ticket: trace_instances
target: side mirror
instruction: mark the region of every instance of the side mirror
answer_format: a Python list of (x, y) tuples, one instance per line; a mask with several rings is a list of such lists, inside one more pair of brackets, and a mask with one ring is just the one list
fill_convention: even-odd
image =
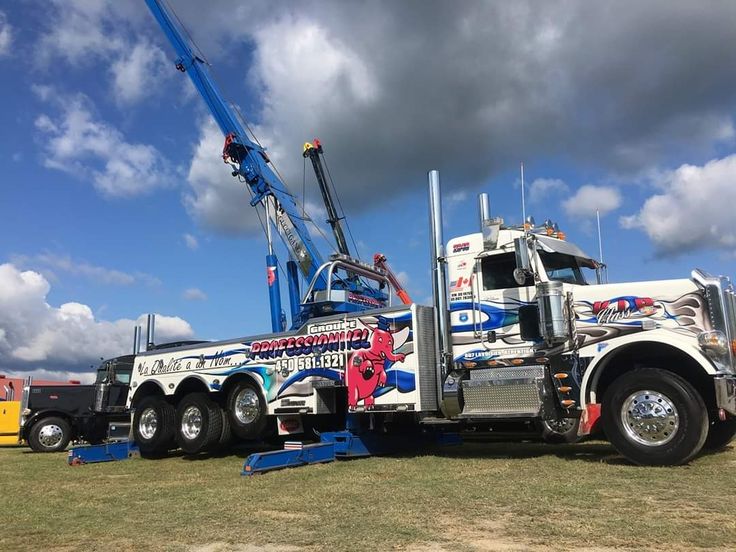
[(527, 276), (533, 274), (528, 245), (525, 237), (514, 238), (514, 244), (516, 264), (516, 268), (513, 272), (513, 276), (518, 285), (523, 286), (527, 280)]
[(526, 341), (541, 341), (542, 339), (539, 323), (540, 322), (538, 306), (536, 304), (521, 306), (518, 311), (520, 330), (520, 337)]

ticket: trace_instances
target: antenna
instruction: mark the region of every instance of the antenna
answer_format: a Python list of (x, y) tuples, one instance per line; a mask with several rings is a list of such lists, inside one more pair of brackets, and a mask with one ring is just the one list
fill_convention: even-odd
[(599, 209), (596, 209), (597, 227), (598, 234), (599, 256), (599, 260), (601, 264), (604, 264), (602, 245), (602, 238), (601, 231), (600, 216)]
[(521, 189), (522, 211), (522, 224), (525, 228), (526, 221), (525, 198), (524, 174), (524, 169), (523, 162), (520, 163), (521, 183)]

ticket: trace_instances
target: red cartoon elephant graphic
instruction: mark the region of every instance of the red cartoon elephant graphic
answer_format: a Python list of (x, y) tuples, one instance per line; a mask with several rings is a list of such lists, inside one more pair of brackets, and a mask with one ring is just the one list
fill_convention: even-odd
[[(352, 354), (347, 370), (348, 402), (348, 407), (356, 407), (361, 399), (365, 407), (372, 407), (375, 401), (373, 395), (377, 388), (385, 386), (386, 382), (386, 362), (403, 362), (406, 356), (401, 353), (393, 353), (406, 341), (409, 331), (408, 327), (398, 332), (391, 333), (389, 325), (389, 319), (379, 315), (376, 325), (362, 323), (372, 331), (371, 348)], [(395, 344), (394, 337), (398, 333), (397, 338), (400, 342)]]

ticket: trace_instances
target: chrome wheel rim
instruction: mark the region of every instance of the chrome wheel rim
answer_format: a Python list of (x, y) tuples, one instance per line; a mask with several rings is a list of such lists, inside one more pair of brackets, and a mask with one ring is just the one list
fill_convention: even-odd
[(234, 409), (235, 416), (240, 423), (245, 424), (251, 424), (258, 418), (259, 412), (259, 406), (260, 400), (256, 391), (250, 388), (245, 388), (236, 395)]
[(197, 406), (192, 405), (186, 408), (183, 413), (181, 423), (181, 434), (188, 440), (192, 440), (197, 438), (201, 432), (203, 424), (202, 414), (200, 410)]
[(543, 422), (547, 429), (555, 433), (560, 434), (564, 434), (569, 431), (573, 429), (578, 419), (572, 418), (561, 418), (554, 420), (546, 420)]
[(63, 439), (63, 431), (60, 426), (53, 424), (49, 424), (42, 427), (39, 432), (39, 441), (45, 448), (53, 448), (59, 445)]
[(156, 432), (158, 424), (158, 417), (155, 409), (149, 407), (144, 410), (140, 417), (138, 429), (139, 429), (139, 433), (144, 439), (149, 440), (153, 438)]
[(672, 440), (676, 434), (679, 427), (679, 414), (672, 400), (662, 393), (649, 390), (642, 390), (631, 394), (622, 404), (620, 416), (622, 424), (630, 438), (637, 443), (647, 446), (661, 446)]

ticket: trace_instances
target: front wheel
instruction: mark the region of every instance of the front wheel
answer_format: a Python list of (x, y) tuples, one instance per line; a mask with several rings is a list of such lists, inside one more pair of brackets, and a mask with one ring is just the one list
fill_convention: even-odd
[(691, 384), (681, 377), (665, 370), (652, 368), (643, 368), (626, 373), (614, 381), (606, 392), (602, 404), (602, 420), (606, 435), (615, 448), (630, 461), (642, 465), (679, 465), (687, 462), (699, 452), (705, 441), (708, 429), (708, 417), (705, 405), (701, 397)]
[(133, 423), (133, 431), (134, 439), (143, 456), (154, 456), (164, 454), (173, 446), (175, 425), (175, 412), (173, 406), (161, 397), (150, 396), (143, 399), (136, 405)]
[(31, 449), (35, 452), (56, 452), (64, 450), (67, 446), (71, 438), (71, 428), (69, 424), (65, 419), (56, 416), (42, 419), (34, 423), (29, 434), (28, 443)]
[(706, 450), (717, 451), (724, 448), (733, 440), (736, 435), (736, 417), (730, 417), (723, 421), (717, 421), (710, 425), (705, 443), (703, 447)]
[(245, 380), (237, 383), (228, 395), (227, 408), (232, 431), (236, 436), (242, 439), (257, 439), (261, 437), (267, 422), (265, 402), (256, 387), (250, 382)]

